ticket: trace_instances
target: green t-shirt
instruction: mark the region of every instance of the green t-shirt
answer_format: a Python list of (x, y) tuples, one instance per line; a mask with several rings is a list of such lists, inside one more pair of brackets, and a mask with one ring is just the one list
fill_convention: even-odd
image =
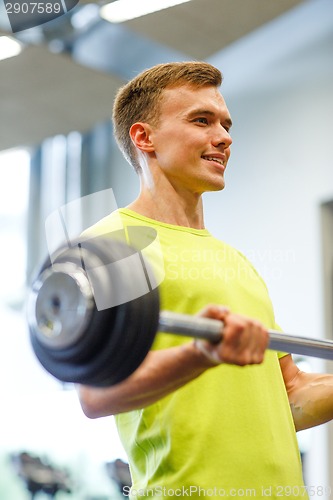
[[(198, 498), (205, 496), (212, 498), (231, 497), (282, 498), (307, 498), (302, 476), (300, 458), (294, 425), (279, 364), (278, 353), (267, 350), (264, 364), (244, 367), (222, 365), (208, 370), (198, 378), (146, 408), (117, 415), (116, 420), (118, 431), (129, 460), (133, 482), (132, 498), (142, 497), (159, 498), (174, 496)], [(165, 277), (160, 286), (161, 309), (193, 314), (209, 303), (226, 305), (234, 312), (258, 319), (268, 328), (277, 329), (273, 309), (264, 281), (242, 254), (212, 236), (208, 230), (199, 230), (157, 222), (127, 209), (122, 209), (112, 214), (92, 228), (93, 234), (102, 234), (124, 226), (150, 226), (156, 230), (163, 256)], [(153, 345), (153, 349), (162, 349), (192, 341), (185, 337), (159, 333)]]

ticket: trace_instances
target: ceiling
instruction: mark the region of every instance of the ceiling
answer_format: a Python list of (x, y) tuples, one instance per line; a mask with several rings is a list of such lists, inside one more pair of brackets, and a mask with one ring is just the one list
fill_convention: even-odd
[[(117, 25), (110, 24), (100, 19), (97, 4), (82, 0), (70, 13), (34, 28), (15, 33), (16, 38), (26, 45), (20, 56), (0, 61), (0, 150), (17, 146), (38, 144), (46, 137), (75, 130), (83, 131), (88, 130), (96, 123), (108, 119), (114, 94), (119, 85), (131, 75), (155, 62), (162, 62), (166, 60), (206, 59), (248, 34), (300, 4), (306, 2), (298, 0), (196, 0)], [(11, 34), (11, 27), (3, 7), (4, 3), (0, 2), (0, 34)]]
[(126, 22), (125, 25), (134, 31), (148, 37), (156, 42), (161, 43), (183, 52), (196, 59), (204, 59), (254, 30), (302, 2), (302, 0), (193, 0), (172, 8)]

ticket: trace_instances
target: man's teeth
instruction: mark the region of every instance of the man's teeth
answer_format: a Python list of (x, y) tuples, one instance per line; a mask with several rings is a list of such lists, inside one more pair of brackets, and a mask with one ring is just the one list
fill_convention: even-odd
[(211, 157), (204, 156), (203, 158), (210, 161), (214, 161), (219, 163), (219, 164), (223, 165), (223, 161), (219, 158)]

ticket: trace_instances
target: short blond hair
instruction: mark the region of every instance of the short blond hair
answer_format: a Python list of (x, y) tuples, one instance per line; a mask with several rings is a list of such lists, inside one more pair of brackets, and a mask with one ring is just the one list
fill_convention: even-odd
[(153, 125), (157, 125), (159, 117), (161, 97), (165, 89), (185, 85), (190, 85), (196, 88), (210, 85), (217, 87), (221, 85), (223, 77), (220, 71), (209, 63), (191, 61), (193, 62), (178, 62), (162, 64), (157, 65), (140, 73), (133, 79), (119, 89), (114, 102), (113, 113), (114, 134), (120, 149), (126, 159), (134, 168), (137, 172), (141, 168), (137, 158), (136, 151), (129, 134), (130, 129), (133, 124), (137, 122), (149, 122)]

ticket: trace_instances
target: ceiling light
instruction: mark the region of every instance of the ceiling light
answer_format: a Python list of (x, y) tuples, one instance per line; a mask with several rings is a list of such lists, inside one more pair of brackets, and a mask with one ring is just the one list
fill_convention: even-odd
[(7, 36), (0, 36), (0, 60), (1, 60), (15, 56), (19, 54), (22, 50), (22, 46), (19, 42), (12, 38)]
[(87, 28), (93, 22), (98, 18), (99, 14), (99, 9), (98, 5), (94, 4), (87, 4), (78, 9), (75, 10), (71, 17), (70, 21), (72, 25), (75, 29), (80, 30)]
[(159, 0), (158, 2), (155, 0), (117, 0), (100, 8), (100, 13), (101, 17), (106, 20), (113, 23), (119, 23), (161, 10), (190, 1), (191, 0)]

